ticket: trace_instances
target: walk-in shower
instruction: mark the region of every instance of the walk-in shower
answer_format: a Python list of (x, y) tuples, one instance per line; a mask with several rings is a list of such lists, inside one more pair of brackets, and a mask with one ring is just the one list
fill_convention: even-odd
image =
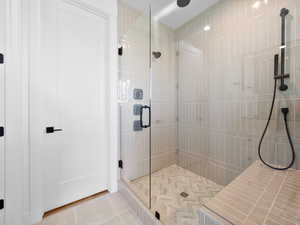
[[(139, 1), (121, 0), (119, 4), (119, 43), (124, 52), (119, 58), (120, 90), (120, 150), (121, 180), (144, 205), (155, 218), (165, 225), (194, 225), (215, 224), (204, 221), (199, 212), (203, 209), (214, 212), (231, 224), (276, 225), (285, 224), (274, 218), (278, 215), (292, 225), (299, 225), (300, 217), (292, 213), (300, 211), (299, 188), (289, 189), (297, 199), (289, 213), (284, 214), (284, 210), (290, 210), (288, 206), (277, 207), (277, 202), (267, 202), (275, 197), (286, 198), (288, 192), (283, 187), (284, 182), (298, 182), (299, 174), (300, 162), (300, 34), (298, 27), (300, 20), (300, 0), (208, 0), (202, 1), (152, 0), (150, 6)], [(296, 178), (283, 177), (291, 172)], [(262, 203), (255, 217), (257, 203)], [(246, 183), (239, 186), (238, 180)], [(268, 167), (279, 168), (279, 172)], [(285, 204), (289, 200), (281, 200)]]

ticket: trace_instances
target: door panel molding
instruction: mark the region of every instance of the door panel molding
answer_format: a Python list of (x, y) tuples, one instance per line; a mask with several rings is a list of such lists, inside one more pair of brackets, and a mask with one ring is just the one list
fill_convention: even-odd
[(109, 22), (109, 15), (103, 11), (100, 10), (87, 4), (82, 1), (78, 0), (59, 0), (70, 5), (72, 5), (83, 10), (105, 19)]

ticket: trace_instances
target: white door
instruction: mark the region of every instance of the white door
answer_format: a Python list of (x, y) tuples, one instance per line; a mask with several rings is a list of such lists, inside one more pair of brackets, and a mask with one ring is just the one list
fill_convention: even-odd
[[(4, 129), (5, 123), (4, 118), (4, 113), (5, 109), (4, 108), (5, 104), (4, 99), (5, 82), (4, 63), (0, 62), (0, 127)], [(2, 57), (4, 57), (5, 49), (5, 32), (6, 34), (5, 25), (5, 8), (6, 10), (5, 3), (7, 1), (0, 1), (0, 51), (1, 57), (0, 61), (2, 61)], [(5, 167), (4, 160), (4, 146), (5, 148), (4, 141), (4, 136), (0, 135), (0, 199), (4, 199), (4, 165)], [(0, 209), (0, 225), (4, 225), (4, 209)]]
[[(42, 109), (44, 129), (43, 148), (45, 210), (50, 210), (94, 194), (106, 190), (108, 185), (108, 161), (107, 114), (108, 104), (107, 89), (108, 42), (108, 20), (102, 14), (83, 5), (67, 0), (53, 0), (49, 1), (41, 1), (41, 61)], [(63, 130), (52, 133), (46, 133), (46, 127), (52, 127)]]

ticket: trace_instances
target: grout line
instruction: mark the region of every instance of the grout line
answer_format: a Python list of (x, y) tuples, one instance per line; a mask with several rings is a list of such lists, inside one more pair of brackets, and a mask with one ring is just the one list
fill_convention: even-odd
[(288, 172), (287, 174), (286, 172), (285, 177), (281, 183), (279, 188), (274, 198), (270, 208), (269, 209), (267, 215), (266, 215), (264, 220), (263, 223), (264, 225), (269, 216), (275, 204), (276, 200), (278, 197), (278, 196), (282, 189), (287, 179), (288, 175)]
[(78, 219), (77, 212), (75, 208), (75, 206), (72, 211), (73, 211), (74, 216), (75, 224), (78, 225)]
[(254, 206), (253, 206), (248, 215), (245, 219), (243, 223), (241, 224), (244, 225), (245, 223), (249, 218), (249, 217), (253, 212), (256, 208), (256, 207), (258, 204), (258, 203), (263, 197), (266, 192), (267, 188), (269, 187), (275, 176), (275, 174), (272, 170), (272, 179), (271, 177), (268, 183), (258, 198), (255, 202)]
[[(236, 225), (235, 224), (220, 214), (213, 210), (209, 208), (205, 205), (203, 205), (206, 209), (219, 217), (227, 222), (232, 225)], [(204, 212), (203, 211), (204, 215), (204, 219), (206, 215), (207, 216), (205, 212)], [(215, 219), (215, 217), (213, 220), (218, 223)]]

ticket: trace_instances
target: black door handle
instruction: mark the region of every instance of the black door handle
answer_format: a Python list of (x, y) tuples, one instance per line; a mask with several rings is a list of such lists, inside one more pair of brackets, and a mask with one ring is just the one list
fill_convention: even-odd
[[(151, 107), (150, 107), (146, 105), (144, 107), (143, 105), (140, 109), (140, 126), (143, 128), (147, 128), (151, 127)], [(143, 122), (143, 113), (144, 109), (148, 109), (149, 111), (149, 120), (148, 125), (144, 125)]]
[(46, 133), (53, 133), (59, 131), (64, 131), (61, 129), (56, 129), (53, 127), (46, 127)]

